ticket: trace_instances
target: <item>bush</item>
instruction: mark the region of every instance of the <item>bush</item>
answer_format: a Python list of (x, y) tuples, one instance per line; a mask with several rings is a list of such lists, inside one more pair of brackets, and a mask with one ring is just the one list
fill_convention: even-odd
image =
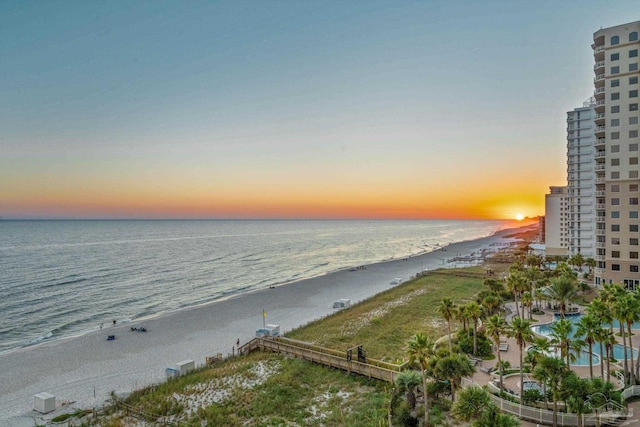
[[(486, 357), (492, 354), (492, 342), (482, 333), (477, 331), (477, 354), (474, 356)], [(461, 330), (458, 334), (458, 344), (462, 352), (469, 354), (473, 354), (473, 335), (467, 335), (467, 333)]]

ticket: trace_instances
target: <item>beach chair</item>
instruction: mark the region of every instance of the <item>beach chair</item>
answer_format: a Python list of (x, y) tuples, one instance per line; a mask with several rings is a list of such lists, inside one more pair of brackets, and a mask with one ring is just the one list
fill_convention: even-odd
[(505, 341), (501, 341), (499, 347), (499, 351), (503, 351), (504, 352), (508, 351), (509, 346), (508, 342)]

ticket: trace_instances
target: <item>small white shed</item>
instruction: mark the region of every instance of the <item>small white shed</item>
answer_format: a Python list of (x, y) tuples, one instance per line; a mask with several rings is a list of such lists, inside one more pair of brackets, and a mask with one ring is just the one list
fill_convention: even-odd
[(45, 414), (54, 411), (56, 408), (56, 400), (55, 396), (46, 392), (42, 392), (34, 395), (34, 400), (33, 409), (41, 413)]
[(195, 364), (194, 360), (185, 360), (180, 362), (176, 363), (176, 370), (179, 376), (184, 375), (195, 369)]

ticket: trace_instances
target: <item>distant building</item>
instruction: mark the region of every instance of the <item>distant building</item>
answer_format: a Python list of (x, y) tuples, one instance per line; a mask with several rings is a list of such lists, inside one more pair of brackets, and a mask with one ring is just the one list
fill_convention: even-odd
[(595, 143), (595, 97), (583, 102), (583, 106), (567, 113), (567, 157), (568, 241), (568, 255), (574, 255), (580, 252), (584, 257), (595, 258), (595, 234), (596, 226), (595, 203), (595, 183), (596, 171), (594, 147)]
[(640, 279), (640, 231), (639, 205), (640, 193), (640, 153), (639, 149), (640, 117), (639, 79), (640, 21), (598, 30), (593, 36), (595, 103), (595, 146), (596, 242), (596, 256), (597, 266), (595, 272), (596, 284), (607, 283), (622, 283), (632, 288), (638, 287)]
[(554, 255), (567, 256), (569, 253), (568, 214), (569, 213), (567, 187), (565, 186), (551, 186), (549, 194), (545, 195), (545, 246), (546, 255)]
[(546, 240), (545, 238), (546, 228), (546, 223), (545, 216), (539, 216), (538, 219), (538, 240), (542, 243), (544, 244)]

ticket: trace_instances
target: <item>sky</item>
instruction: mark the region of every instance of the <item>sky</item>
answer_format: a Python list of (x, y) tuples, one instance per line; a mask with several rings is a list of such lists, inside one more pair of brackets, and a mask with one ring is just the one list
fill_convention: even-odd
[(592, 35), (598, 29), (640, 19), (638, 0), (522, 1), (192, 1), (44, 1), (0, 0), (0, 218), (318, 218), (503, 219), (544, 214), (544, 195), (552, 185), (566, 185), (566, 112), (581, 106), (593, 93)]

